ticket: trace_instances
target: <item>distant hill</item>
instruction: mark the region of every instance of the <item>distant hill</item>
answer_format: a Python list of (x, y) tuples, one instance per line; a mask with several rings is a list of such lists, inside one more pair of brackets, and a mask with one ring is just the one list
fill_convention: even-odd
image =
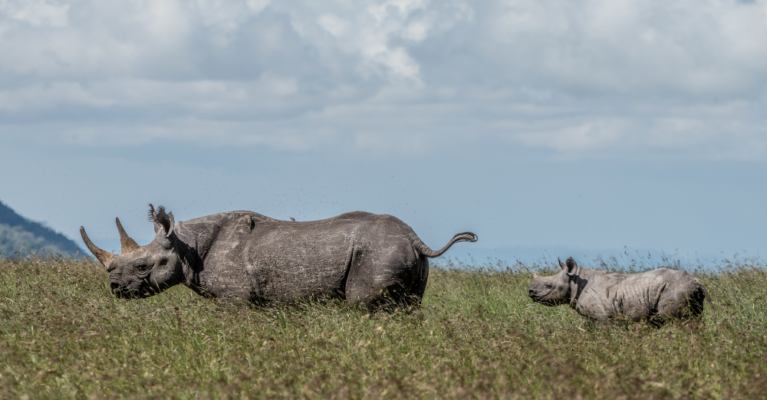
[(74, 255), (78, 252), (85, 254), (76, 243), (61, 234), (56, 232), (40, 223), (32, 221), (21, 216), (0, 201), (0, 252), (10, 257), (16, 252), (24, 253), (31, 252), (70, 253)]

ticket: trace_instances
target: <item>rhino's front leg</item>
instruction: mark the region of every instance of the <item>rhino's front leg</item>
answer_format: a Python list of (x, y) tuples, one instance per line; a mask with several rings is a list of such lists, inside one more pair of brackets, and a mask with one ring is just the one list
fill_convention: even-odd
[(577, 301), (576, 309), (580, 314), (588, 317), (596, 321), (607, 322), (613, 318), (616, 314), (615, 303), (614, 305), (612, 299), (599, 293), (595, 290), (591, 288), (586, 288), (581, 294)]

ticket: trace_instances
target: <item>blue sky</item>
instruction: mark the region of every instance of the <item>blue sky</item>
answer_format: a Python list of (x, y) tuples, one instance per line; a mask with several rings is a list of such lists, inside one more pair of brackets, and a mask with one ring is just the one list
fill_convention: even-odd
[(481, 241), (455, 246), (454, 256), (529, 260), (540, 256), (614, 255), (624, 251), (676, 254), (692, 259), (765, 254), (767, 136), (767, 1), (664, 1), (578, 0), (565, 3), (543, 0), (517, 1), (405, 0), (371, 1), (74, 1), (0, 1), (0, 199), (25, 216), (45, 223), (79, 242), (77, 230), (83, 224), (97, 243), (112, 249), (119, 244), (113, 220), (116, 215), (140, 244), (150, 241), (153, 232), (145, 217), (147, 202), (166, 205), (180, 221), (220, 211), (247, 209), (277, 218), (320, 219), (355, 210), (393, 214), (412, 226), (427, 244), (437, 248), (458, 232), (474, 230)]

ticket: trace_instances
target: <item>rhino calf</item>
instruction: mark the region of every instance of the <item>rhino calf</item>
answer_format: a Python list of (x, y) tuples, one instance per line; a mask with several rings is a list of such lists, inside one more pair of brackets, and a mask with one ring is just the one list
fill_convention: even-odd
[(634, 321), (647, 320), (658, 326), (668, 319), (690, 319), (699, 317), (704, 307), (704, 300), (708, 299), (715, 321), (716, 315), (713, 304), (705, 287), (694, 277), (683, 271), (663, 268), (642, 273), (632, 274), (625, 274), (579, 267), (573, 259), (569, 258), (566, 263), (559, 262), (562, 271), (552, 276), (544, 277), (534, 273), (528, 294), (534, 302), (550, 306), (568, 304), (582, 315), (600, 321), (606, 321), (622, 315)]
[(140, 246), (126, 234), (118, 218), (116, 222), (121, 241), (122, 253), (117, 255), (95, 247), (81, 226), (81, 235), (87, 247), (108, 271), (112, 293), (120, 297), (146, 297), (181, 283), (201, 294), (224, 298), (234, 298), (257, 302), (290, 302), (301, 299), (325, 297), (338, 297), (372, 308), (393, 304), (406, 305), (419, 303), (426, 289), (429, 267), (428, 258), (440, 256), (456, 242), (478, 240), (472, 232), (457, 234), (440, 250), (432, 250), (422, 242), (409, 226), (393, 216), (354, 212), (319, 221), (300, 222), (280, 221), (253, 212), (241, 211), (215, 214), (175, 224), (173, 214), (160, 207), (156, 210), (150, 205), (150, 219), (154, 224), (155, 238), (149, 245)]

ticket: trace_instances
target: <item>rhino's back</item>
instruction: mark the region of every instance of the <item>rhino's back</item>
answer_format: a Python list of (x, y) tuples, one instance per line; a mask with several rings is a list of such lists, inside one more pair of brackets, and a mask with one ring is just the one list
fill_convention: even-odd
[(649, 288), (657, 289), (659, 288), (665, 291), (677, 288), (686, 289), (691, 285), (698, 283), (696, 279), (684, 271), (664, 268), (654, 270), (636, 274), (625, 274), (625, 278), (621, 282), (622, 289), (627, 291), (634, 290), (641, 290)]
[(216, 281), (214, 286), (220, 287), (225, 286), (227, 295), (238, 297), (248, 297), (263, 300), (289, 301), (313, 296), (344, 295), (345, 281), (352, 258), (370, 257), (383, 252), (402, 251), (403, 246), (411, 240), (412, 230), (398, 219), (387, 215), (379, 215), (361, 212), (354, 212), (323, 220), (302, 222), (282, 221), (264, 217), (257, 214), (251, 216), (252, 223), (247, 219), (246, 212), (239, 216), (236, 212), (221, 228), (217, 239), (211, 247), (206, 265), (212, 270), (209, 279)]

